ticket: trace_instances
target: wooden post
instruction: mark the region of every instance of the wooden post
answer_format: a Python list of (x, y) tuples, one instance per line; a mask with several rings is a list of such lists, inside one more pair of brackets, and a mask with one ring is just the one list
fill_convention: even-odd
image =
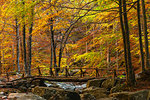
[(54, 76), (54, 74), (52, 70), (52, 68), (50, 68), (50, 75), (53, 76)]
[(80, 69), (80, 73), (81, 71), (80, 76), (81, 78), (83, 75), (82, 76), (83, 72), (81, 67)]
[(38, 68), (39, 76), (42, 76), (41, 71), (39, 65)]
[(117, 76), (116, 71), (116, 69), (114, 69), (114, 73), (113, 76), (114, 80), (115, 80)]
[(22, 78), (24, 78), (24, 72), (21, 77)]
[(65, 76), (68, 77), (68, 73), (67, 66), (65, 68)]
[(113, 78), (114, 83), (113, 81), (114, 87), (116, 84), (116, 80), (117, 74), (116, 73), (116, 69), (114, 69)]
[(9, 81), (9, 73), (6, 73), (7, 80)]
[(95, 68), (96, 72), (96, 77), (99, 77), (99, 72), (98, 68)]

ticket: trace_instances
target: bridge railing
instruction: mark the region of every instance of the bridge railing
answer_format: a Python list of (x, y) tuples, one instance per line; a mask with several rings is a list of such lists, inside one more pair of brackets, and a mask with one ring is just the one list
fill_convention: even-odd
[[(55, 76), (55, 69), (57, 68), (51, 68), (50, 72), (48, 69), (47, 72), (49, 74), (46, 74), (51, 76), (49, 77), (82, 77), (80, 78), (87, 77), (113, 77), (115, 76), (124, 74), (125, 70), (126, 69), (117, 69), (119, 70), (115, 69), (101, 68), (90, 68), (74, 67), (67, 67), (67, 66), (63, 68), (60, 68), (61, 72), (60, 70), (58, 76)], [(37, 67), (37, 71), (39, 76), (45, 75), (41, 72), (45, 72), (45, 70), (43, 68), (39, 67)], [(75, 73), (74, 70), (77, 70)]]
[[(106, 77), (117, 77), (117, 75), (122, 75), (125, 71), (125, 69), (118, 70), (114, 69), (102, 68), (90, 68), (74, 67), (67, 67), (67, 66), (63, 68), (60, 68), (60, 70), (64, 70), (59, 72), (63, 72), (62, 73), (58, 73), (61, 74), (63, 73), (64, 74), (62, 75), (55, 76), (55, 69), (57, 68), (46, 69), (42, 67), (39, 67), (31, 69), (31, 72), (32, 76), (41, 76), (56, 77), (66, 77), (64, 78), (73, 77), (71, 78), (76, 77), (82, 78), (91, 77), (95, 77), (99, 78)], [(9, 81), (9, 76), (13, 74), (11, 73), (15, 73), (13, 72), (8, 72), (7, 71), (6, 76)], [(25, 71), (23, 70), (19, 72), (23, 75), (21, 76), (24, 77), (25, 73)], [(74, 70), (79, 70), (73, 75), (71, 75), (71, 71), (73, 71)]]

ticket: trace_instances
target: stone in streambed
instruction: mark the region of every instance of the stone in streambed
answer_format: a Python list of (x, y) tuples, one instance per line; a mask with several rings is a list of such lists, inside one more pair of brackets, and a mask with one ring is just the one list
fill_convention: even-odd
[(81, 100), (79, 94), (75, 92), (64, 90), (59, 88), (47, 87), (42, 87), (36, 86), (36, 87), (32, 89), (32, 93), (33, 93), (42, 97), (46, 99), (47, 100)]
[(130, 92), (119, 92), (111, 94), (110, 95), (110, 96), (118, 99), (119, 100), (149, 100), (148, 96), (149, 92), (149, 90), (140, 90), (142, 91)]
[(87, 88), (92, 87), (90, 86), (101, 87), (102, 82), (107, 79), (92, 79), (94, 80), (89, 80), (87, 83)]

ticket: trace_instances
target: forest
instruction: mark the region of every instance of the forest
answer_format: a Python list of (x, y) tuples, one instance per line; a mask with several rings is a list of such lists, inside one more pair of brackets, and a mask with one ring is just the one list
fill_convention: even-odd
[[(150, 81), (149, 75), (150, 75), (150, 30), (150, 0), (0, 0), (0, 80), (5, 77), (8, 81), (19, 78), (17, 75), (21, 75), (21, 78), (26, 77), (38, 76), (48, 76), (54, 79), (58, 77), (71, 77), (75, 76), (79, 78), (82, 77), (83, 81), (87, 77), (93, 78), (98, 76), (102, 78), (112, 78), (116, 81), (116, 77), (120, 79), (124, 79), (128, 91), (136, 91), (135, 87), (140, 86), (138, 90), (143, 89), (149, 89)], [(15, 78), (10, 76), (15, 73)], [(147, 99), (134, 99), (137, 100), (149, 100)], [(94, 99), (82, 99), (85, 100), (96, 100)], [(54, 99), (45, 99), (48, 100), (56, 100)], [(63, 99), (66, 100), (74, 100), (72, 99)], [(126, 100), (131, 100), (133, 99), (124, 99)], [(120, 100), (125, 100), (123, 99), (117, 99)], [(20, 100), (24, 99), (16, 99)]]

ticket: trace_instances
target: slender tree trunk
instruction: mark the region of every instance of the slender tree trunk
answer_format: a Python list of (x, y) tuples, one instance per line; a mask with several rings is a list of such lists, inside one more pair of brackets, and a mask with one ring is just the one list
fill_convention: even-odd
[(132, 65), (131, 59), (130, 46), (129, 31), (128, 22), (127, 15), (126, 4), (126, 0), (123, 0), (123, 11), (124, 15), (123, 13), (124, 17), (124, 21), (125, 29), (126, 45), (127, 55), (127, 59), (128, 73), (127, 81), (128, 85), (134, 85), (135, 83), (135, 78), (134, 71)]
[[(23, 57), (24, 59), (23, 50), (23, 43), (21, 33), (20, 35), (19, 41), (20, 43), (19, 42), (20, 48), (20, 55), (21, 61), (20, 65), (23, 66), (22, 63), (23, 65)], [(21, 68), (21, 67), (20, 66), (20, 68)]]
[[(53, 62), (53, 43), (52, 38), (49, 39), (51, 40), (50, 46), (51, 44), (51, 49), (50, 53), (51, 51), (50, 56), (50, 67), (49, 74), (52, 76), (54, 76), (54, 74), (52, 70)], [(50, 22), (50, 24), (52, 24), (51, 20), (49, 20)], [(49, 3), (51, 3), (51, 0), (49, 0)], [(53, 37), (52, 36), (51, 34), (51, 37)], [(51, 32), (52, 33), (52, 29)], [(50, 27), (51, 27), (51, 26), (50, 25)], [(48, 36), (49, 36), (49, 35), (48, 34)]]
[[(29, 73), (27, 74), (31, 75), (31, 69), (32, 55), (32, 37), (33, 23), (34, 9), (33, 5), (31, 8), (31, 17), (30, 15), (31, 18), (29, 24), (30, 22), (29, 35), (29, 47), (28, 48), (29, 54), (28, 67), (29, 67), (28, 70)], [(34, 2), (33, 0), (31, 1)]]
[[(63, 43), (63, 39), (61, 39), (59, 52), (59, 56), (58, 67), (60, 68), (61, 61), (62, 55)], [(64, 38), (63, 36), (62, 38)]]
[(53, 49), (52, 38), (51, 41), (51, 49), (50, 53), (51, 51), (50, 56), (50, 71), (49, 72), (52, 77), (53, 75), (52, 67), (53, 63)]
[(33, 25), (33, 21), (32, 23), (29, 30), (29, 49), (28, 47), (29, 53), (29, 60), (28, 67), (29, 67), (28, 71), (29, 73), (27, 74), (31, 75), (31, 67), (32, 55), (32, 33)]
[(140, 50), (141, 60), (142, 72), (146, 71), (145, 70), (144, 61), (143, 46), (142, 39), (141, 26), (140, 13), (140, 2), (139, 1), (141, 0), (138, 0), (137, 3), (137, 9), (138, 23), (139, 37)]
[(23, 12), (22, 16), (23, 21), (22, 24), (23, 31), (22, 29), (23, 41), (23, 47), (24, 51), (23, 49), (24, 53), (24, 66), (26, 76), (28, 73), (27, 63), (26, 54), (26, 31), (25, 18), (25, 4), (24, 0), (22, 0), (23, 8), (24, 12), (23, 10), (22, 14)]
[(20, 39), (19, 41), (19, 30), (18, 19), (16, 17), (16, 37), (17, 45), (16, 49), (17, 47), (16, 51), (17, 55), (16, 58), (17, 56), (16, 60), (18, 71), (19, 74), (20, 72), (20, 68), (19, 61), (20, 63), (19, 59), (20, 55), (19, 57), (20, 53), (19, 46)]
[(15, 43), (13, 43), (12, 46), (12, 56), (13, 62), (13, 66), (12, 67), (14, 68), (11, 68), (12, 71), (15, 70), (15, 58), (14, 60), (15, 56), (15, 46), (14, 48)]
[(110, 56), (110, 48), (107, 42), (107, 66), (109, 69), (110, 65), (110, 61), (111, 63)]
[(124, 49), (124, 57), (126, 70), (126, 75), (128, 75), (128, 71), (127, 62), (127, 57), (126, 44), (125, 39), (126, 41), (125, 32), (125, 31), (123, 23), (123, 20), (122, 13), (123, 15), (122, 10), (122, 0), (119, 0), (119, 8), (120, 20), (120, 24), (122, 32), (123, 39)]
[(143, 0), (141, 0), (142, 6), (143, 20), (143, 25), (144, 23), (143, 27), (144, 25), (143, 29), (144, 27), (144, 32), (145, 46), (145, 57), (146, 61), (145, 59), (146, 64), (146, 68), (149, 69), (150, 68), (149, 61), (150, 60), (149, 57), (149, 47), (147, 46), (149, 46), (148, 42), (148, 38), (147, 33), (148, 35), (147, 28), (147, 21), (146, 14), (145, 5), (145, 1)]
[[(0, 45), (0, 76), (2, 73), (2, 61), (1, 48), (1, 44)], [(1, 42), (1, 39), (0, 41)]]
[(56, 62), (57, 62), (56, 57), (56, 49), (54, 48), (56, 48), (54, 39), (54, 35), (53, 24), (53, 20), (52, 17), (50, 21), (51, 23), (50, 27), (51, 35), (51, 40), (53, 47), (52, 45), (53, 49), (53, 54), (54, 62), (55, 74), (57, 77), (58, 75), (57, 65)]

